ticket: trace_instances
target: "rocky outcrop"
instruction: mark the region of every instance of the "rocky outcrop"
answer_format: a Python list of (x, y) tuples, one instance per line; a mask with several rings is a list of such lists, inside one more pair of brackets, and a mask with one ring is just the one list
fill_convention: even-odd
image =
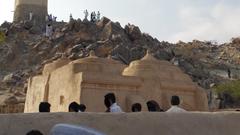
[[(240, 79), (240, 38), (233, 38), (232, 42), (219, 45), (213, 42), (204, 42), (196, 40), (186, 43), (181, 41), (175, 44), (170, 43), (163, 41), (161, 42), (154, 38), (148, 34), (144, 33), (136, 26), (129, 24), (123, 28), (118, 22), (114, 22), (104, 16), (99, 22), (93, 23), (86, 20), (81, 21), (80, 19), (72, 20), (68, 23), (62, 22), (55, 22), (52, 24), (55, 31), (51, 39), (45, 38), (43, 35), (43, 29), (40, 27), (29, 22), (21, 23), (11, 23), (5, 22), (0, 27), (0, 31), (4, 31), (6, 35), (6, 41), (0, 44), (0, 80), (4, 85), (0, 86), (0, 90), (7, 91), (19, 91), (24, 92), (24, 87), (28, 77), (37, 74), (41, 74), (44, 64), (51, 62), (62, 57), (63, 56), (73, 60), (89, 56), (89, 51), (94, 50), (98, 57), (110, 57), (123, 63), (128, 64), (133, 61), (142, 58), (146, 52), (146, 50), (150, 50), (153, 55), (158, 59), (163, 60), (167, 60), (180, 67), (183, 71), (191, 76), (192, 80), (205, 89), (209, 89), (213, 86), (226, 81), (236, 79)], [(16, 72), (20, 72), (20, 82), (7, 75), (15, 74)], [(10, 80), (10, 83), (5, 80)]]

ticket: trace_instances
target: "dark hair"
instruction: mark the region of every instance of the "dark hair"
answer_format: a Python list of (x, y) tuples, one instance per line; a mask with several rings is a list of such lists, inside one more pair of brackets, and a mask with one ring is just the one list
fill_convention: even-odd
[[(110, 101), (106, 98), (104, 100), (104, 105), (105, 105), (107, 109), (109, 109), (111, 105)], [(106, 112), (108, 112), (107, 110)]]
[(39, 105), (39, 112), (50, 112), (50, 109), (51, 105), (47, 102), (41, 102)]
[(105, 95), (105, 99), (109, 100), (111, 103), (115, 103), (116, 101), (115, 94), (113, 93), (109, 93)]
[(79, 105), (79, 109), (81, 112), (85, 112), (86, 108), (87, 107), (83, 104), (81, 104)]
[(157, 102), (153, 100), (147, 102), (148, 111), (151, 112), (163, 112), (163, 111)]
[(43, 135), (40, 131), (36, 130), (32, 130), (30, 131), (25, 135)]
[(68, 108), (69, 112), (78, 112), (79, 110), (79, 104), (75, 102), (71, 102), (73, 103), (70, 103)]
[(180, 103), (180, 98), (177, 96), (172, 96), (171, 100), (171, 104), (174, 105), (179, 105)]
[(142, 108), (141, 104), (140, 103), (136, 103), (132, 105), (132, 112), (141, 112)]

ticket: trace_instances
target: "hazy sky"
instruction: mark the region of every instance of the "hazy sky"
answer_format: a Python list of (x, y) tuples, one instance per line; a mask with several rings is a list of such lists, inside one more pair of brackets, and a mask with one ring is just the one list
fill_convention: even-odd
[[(186, 41), (190, 41), (194, 39), (205, 40), (215, 40), (221, 42), (228, 42), (232, 37), (236, 37), (240, 36), (240, 0), (49, 0), (49, 12), (58, 17), (58, 20), (68, 20), (70, 12), (72, 13), (74, 18), (84, 18), (83, 10), (87, 9), (90, 11), (101, 11), (102, 14), (114, 21), (119, 21), (123, 27), (125, 25), (129, 22), (139, 26), (142, 31), (148, 33), (162, 41), (162, 40), (174, 42), (179, 40)], [(0, 24), (5, 20), (12, 21), (14, 0), (0, 0)]]

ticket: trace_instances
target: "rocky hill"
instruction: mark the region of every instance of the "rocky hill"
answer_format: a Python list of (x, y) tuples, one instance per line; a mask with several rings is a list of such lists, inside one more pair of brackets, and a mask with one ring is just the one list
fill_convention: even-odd
[(86, 20), (76, 20), (72, 19), (69, 23), (61, 22), (51, 22), (54, 28), (54, 34), (51, 39), (44, 36), (44, 29), (39, 26), (35, 26), (32, 22), (19, 23), (17, 24), (4, 22), (0, 27), (0, 30), (6, 34), (5, 41), (0, 44), (0, 104), (20, 104), (24, 103), (27, 84), (27, 79), (31, 76), (42, 73), (43, 65), (64, 56), (72, 60), (87, 57), (90, 51), (94, 50), (97, 56), (102, 57), (106, 57), (110, 56), (114, 59), (120, 61), (125, 64), (129, 64), (131, 61), (142, 58), (145, 54), (146, 50), (150, 50), (153, 55), (158, 59), (167, 60), (178, 66), (184, 71), (191, 76), (194, 81), (204, 88), (208, 90), (215, 85), (223, 82), (240, 78), (240, 38), (235, 38), (229, 43), (218, 45), (215, 43), (205, 41), (205, 42), (195, 40), (189, 43), (185, 43), (180, 41), (176, 44), (169, 43), (164, 41), (161, 42), (157, 39), (152, 37), (148, 34), (144, 33), (136, 26), (128, 24), (123, 28), (118, 22), (114, 22), (104, 16), (99, 22), (93, 23)]

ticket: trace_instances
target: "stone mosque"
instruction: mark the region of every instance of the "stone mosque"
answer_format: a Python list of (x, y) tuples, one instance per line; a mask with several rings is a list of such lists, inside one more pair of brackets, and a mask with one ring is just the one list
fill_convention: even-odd
[(203, 89), (193, 82), (189, 76), (183, 73), (180, 69), (169, 62), (165, 61), (160, 61), (156, 59), (148, 52), (145, 57), (140, 60), (134, 61), (128, 66), (121, 64), (121, 63), (110, 58), (100, 58), (96, 56), (93, 51), (92, 51), (89, 57), (72, 61), (72, 62), (66, 58), (62, 58), (44, 66), (43, 74), (36, 76), (29, 79), (28, 88), (24, 112), (38, 112), (38, 106), (40, 102), (45, 101), (50, 103), (52, 112), (68, 112), (68, 105), (74, 101), (87, 105), (87, 112), (105, 112), (104, 99), (104, 95), (108, 93), (115, 93), (118, 103), (126, 113), (131, 111), (131, 106), (135, 103), (141, 103), (144, 111), (147, 111), (146, 103), (152, 100), (156, 102), (165, 110), (170, 108), (170, 100), (172, 95), (178, 95), (182, 101), (181, 106), (188, 111), (208, 111), (207, 96)]

